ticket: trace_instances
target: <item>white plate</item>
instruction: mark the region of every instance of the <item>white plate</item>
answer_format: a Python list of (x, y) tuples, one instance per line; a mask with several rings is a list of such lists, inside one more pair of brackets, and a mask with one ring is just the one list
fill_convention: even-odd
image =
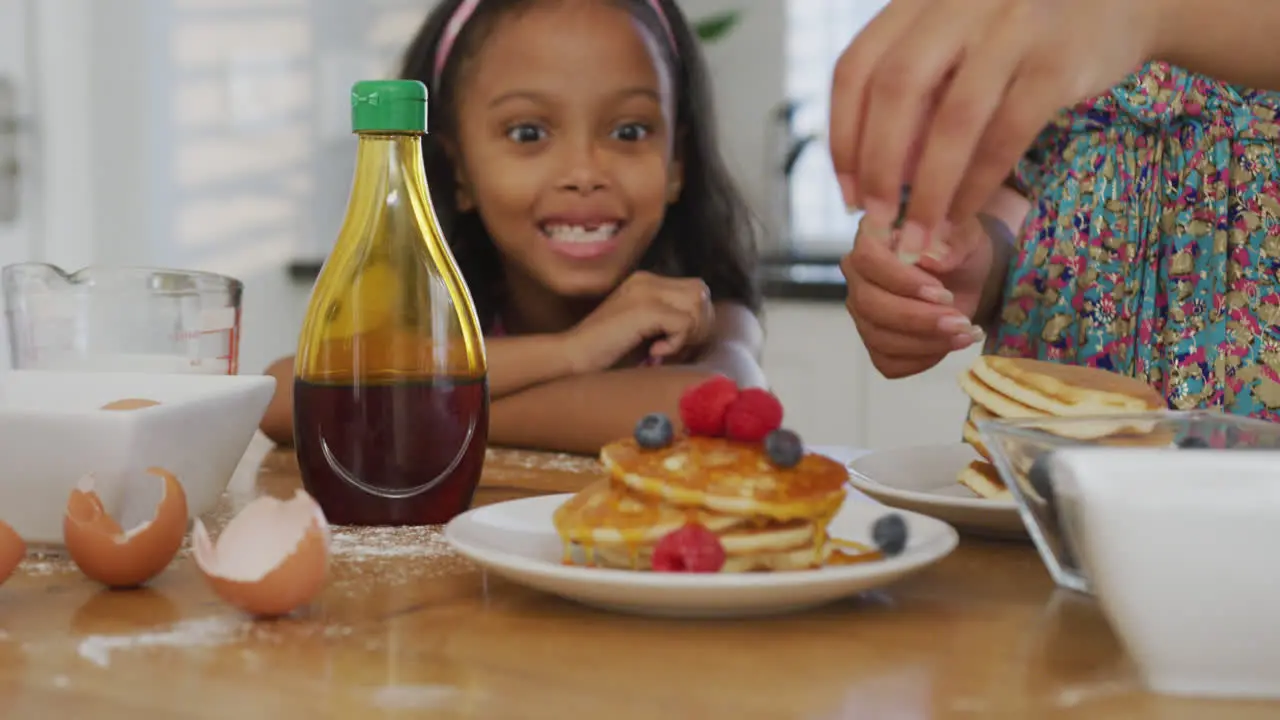
[[(914, 513), (901, 512), (908, 525), (908, 546), (901, 555), (881, 561), (791, 572), (703, 574), (644, 572), (562, 565), (562, 544), (552, 525), (553, 510), (572, 495), (564, 494), (508, 501), (473, 509), (455, 518), (445, 528), (445, 537), (458, 552), (508, 580), (588, 605), (631, 614), (673, 617), (736, 617), (777, 614), (810, 608), (887, 584), (943, 558), (958, 544), (958, 533), (946, 523)], [(868, 543), (872, 523), (888, 510), (872, 503), (846, 502), (829, 527), (832, 537)]]
[(857, 458), (870, 453), (871, 451), (861, 448), (847, 446), (819, 445), (806, 448), (808, 451), (823, 455), (843, 464), (847, 465)]
[(980, 457), (972, 447), (963, 443), (900, 448), (873, 452), (859, 457), (848, 464), (851, 485), (887, 505), (928, 515), (951, 524), (966, 534), (1026, 539), (1027, 533), (1014, 500), (995, 501), (981, 498), (956, 481), (959, 471), (971, 461)]

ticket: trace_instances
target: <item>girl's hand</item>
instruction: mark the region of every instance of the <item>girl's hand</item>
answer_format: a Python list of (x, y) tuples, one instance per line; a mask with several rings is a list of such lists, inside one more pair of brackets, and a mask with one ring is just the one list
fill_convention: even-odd
[(593, 312), (563, 336), (576, 373), (599, 371), (614, 367), (620, 360), (652, 341), (647, 354), (655, 358), (683, 357), (704, 345), (714, 330), (714, 311), (707, 285), (699, 278), (670, 278), (639, 271), (630, 276)]
[[(920, 255), (930, 231), (946, 219), (970, 218), (993, 192), (1056, 112), (1108, 89), (1146, 62), (1155, 43), (1162, 3), (1151, 0), (892, 0), (846, 49), (835, 68), (831, 102), (830, 149), (849, 206), (862, 207), (881, 224), (891, 222), (904, 183), (912, 187), (900, 244), (903, 255)], [(918, 144), (918, 163), (908, 156)]]
[[(969, 347), (982, 339), (983, 333), (970, 321), (978, 307), (993, 260), (991, 245), (973, 220), (935, 243), (933, 253), (919, 258), (919, 268), (903, 262), (891, 250), (888, 232), (867, 218), (861, 223), (853, 251), (840, 263), (848, 285), (847, 308), (856, 325), (875, 368), (888, 378), (906, 377), (930, 369), (951, 352)], [(944, 243), (949, 248), (944, 253), (938, 246)]]

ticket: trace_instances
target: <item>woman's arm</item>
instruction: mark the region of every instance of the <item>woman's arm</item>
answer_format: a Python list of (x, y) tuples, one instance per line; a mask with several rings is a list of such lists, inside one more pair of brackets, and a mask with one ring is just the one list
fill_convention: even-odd
[(989, 332), (998, 321), (1008, 271), (1016, 249), (1019, 234), (1030, 208), (1030, 202), (1022, 195), (1006, 185), (1001, 186), (978, 214), (978, 221), (991, 245), (992, 261), (977, 308), (972, 319), (973, 323)]
[(489, 441), (494, 444), (595, 455), (604, 444), (631, 434), (637, 421), (648, 412), (664, 412), (679, 425), (678, 401), (685, 389), (718, 373), (730, 376), (742, 386), (765, 386), (765, 378), (758, 361), (763, 339), (760, 323), (749, 310), (733, 302), (716, 306), (716, 333), (711, 344), (690, 365), (623, 369), (577, 375), (540, 384), (492, 402)]
[(1224, 82), (1260, 89), (1280, 90), (1280, 44), (1276, 41), (1280, 32), (1280, 4), (1271, 0), (1141, 0), (1147, 4), (1155, 29), (1151, 59), (1170, 63)]

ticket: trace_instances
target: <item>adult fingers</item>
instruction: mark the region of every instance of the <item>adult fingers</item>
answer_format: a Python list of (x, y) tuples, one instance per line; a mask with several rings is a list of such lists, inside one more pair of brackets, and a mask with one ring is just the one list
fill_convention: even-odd
[[(849, 44), (838, 60), (833, 73), (828, 134), (830, 152), (846, 205), (851, 208), (860, 206), (860, 198), (856, 184), (858, 168), (859, 142), (863, 135), (861, 128), (867, 84), (872, 72), (881, 58), (902, 36), (927, 3), (922, 0), (893, 0), (880, 11)], [(882, 219), (886, 224), (891, 221), (890, 217)]]
[(897, 334), (916, 337), (920, 342), (938, 340), (949, 348), (951, 339), (957, 335), (972, 334), (972, 324), (969, 319), (951, 306), (895, 295), (856, 275), (849, 282), (847, 304), (850, 314), (859, 320), (869, 322), (879, 328), (890, 329)]
[(977, 146), (1017, 71), (1028, 41), (1025, 5), (1019, 4), (997, 19), (990, 33), (979, 39), (968, 48), (929, 122), (918, 169), (912, 180), (912, 192), (906, 214), (907, 225), (927, 229), (935, 227), (946, 219), (961, 180), (969, 168)]
[(938, 279), (921, 269), (900, 260), (890, 248), (886, 237), (878, 233), (865, 231), (860, 228), (853, 250), (841, 260), (841, 270), (852, 288), (854, 274), (863, 281), (869, 282), (891, 294), (906, 298), (915, 298), (945, 305), (952, 304), (951, 293), (944, 288)]
[(973, 216), (997, 189), (1060, 107), (1070, 102), (1072, 90), (1064, 88), (1064, 80), (1053, 71), (1023, 65), (1018, 71), (986, 128), (960, 182), (950, 208), (950, 217), (959, 218)]
[(966, 332), (943, 336), (922, 336), (903, 333), (894, 328), (880, 325), (864, 317), (855, 321), (866, 347), (879, 353), (900, 358), (930, 357), (965, 348), (981, 340), (983, 336)]
[[(865, 117), (861, 124), (857, 173), (858, 191), (868, 212), (879, 215), (896, 210), (902, 187), (911, 179), (905, 174), (907, 157), (928, 113), (936, 91), (985, 17), (984, 9), (972, 0), (962, 3), (943, 1), (930, 4), (929, 12), (920, 15), (905, 36), (901, 37), (883, 56), (868, 81)], [(914, 230), (904, 227), (900, 244), (918, 254), (925, 242)]]

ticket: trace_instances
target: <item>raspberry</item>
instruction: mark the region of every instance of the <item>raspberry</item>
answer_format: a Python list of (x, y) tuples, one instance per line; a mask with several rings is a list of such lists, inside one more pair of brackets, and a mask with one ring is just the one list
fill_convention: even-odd
[(745, 442), (760, 442), (771, 432), (781, 427), (783, 416), (783, 408), (777, 397), (765, 390), (758, 388), (751, 388), (742, 391), (725, 413), (725, 430), (728, 437), (734, 440)]
[(725, 561), (725, 552), (717, 536), (700, 524), (687, 524), (681, 528), (671, 532), (661, 539), (655, 547), (651, 562), (653, 570), (665, 572), (712, 573), (719, 572)]
[(681, 420), (688, 434), (715, 437), (724, 435), (726, 410), (739, 396), (739, 391), (735, 382), (726, 376), (718, 375), (709, 380), (687, 389), (681, 397), (679, 403)]

